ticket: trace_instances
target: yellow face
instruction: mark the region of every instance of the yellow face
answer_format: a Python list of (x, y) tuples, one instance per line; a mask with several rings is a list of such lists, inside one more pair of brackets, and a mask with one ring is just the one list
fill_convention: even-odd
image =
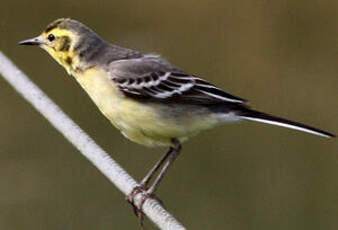
[(60, 64), (66, 69), (68, 73), (71, 73), (73, 69), (74, 63), (76, 56), (72, 50), (78, 39), (77, 34), (65, 29), (55, 28), (47, 32), (43, 32), (40, 36), (47, 42), (40, 46), (45, 50)]
[(79, 39), (78, 35), (70, 30), (62, 29), (56, 27), (52, 29), (44, 31), (42, 34), (37, 37), (23, 41), (19, 44), (26, 45), (37, 45), (48, 52), (56, 61), (66, 69), (70, 75), (76, 69), (74, 67), (79, 60), (73, 51), (73, 48)]
[(67, 30), (55, 28), (50, 31), (46, 32), (43, 32), (39, 37), (43, 39), (45, 42), (40, 46), (53, 56), (54, 53), (55, 55), (55, 52), (66, 52), (70, 50), (70, 46), (72, 45), (72, 41), (75, 37), (75, 34)]

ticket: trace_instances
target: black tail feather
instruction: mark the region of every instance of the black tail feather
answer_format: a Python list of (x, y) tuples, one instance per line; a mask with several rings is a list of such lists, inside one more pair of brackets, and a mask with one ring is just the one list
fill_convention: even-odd
[(249, 109), (245, 109), (238, 114), (239, 115), (244, 119), (246, 120), (260, 122), (278, 126), (280, 126), (305, 132), (324, 137), (328, 138), (332, 138), (336, 136), (335, 135), (326, 131), (316, 128), (297, 122), (289, 120), (275, 116), (261, 112)]

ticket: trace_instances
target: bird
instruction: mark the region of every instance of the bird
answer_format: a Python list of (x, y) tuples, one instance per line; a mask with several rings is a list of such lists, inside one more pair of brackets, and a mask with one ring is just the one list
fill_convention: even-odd
[[(28, 45), (39, 46), (60, 64), (79, 83), (106, 118), (128, 139), (139, 144), (150, 147), (165, 147), (169, 149), (164, 154), (126, 198), (133, 206), (136, 214), (142, 221), (143, 217), (142, 207), (145, 200), (151, 197), (157, 198), (155, 193), (168, 169), (179, 155), (184, 141), (204, 130), (228, 123), (236, 123), (244, 121), (249, 121), (269, 124), (293, 129), (328, 138), (336, 137), (332, 133), (297, 122), (282, 118), (252, 109), (248, 104), (247, 100), (230, 94), (206, 80), (182, 70), (158, 55), (150, 54), (144, 54), (135, 50), (121, 47), (110, 43), (104, 40), (90, 28), (76, 20), (68, 18), (60, 18), (49, 24), (39, 36), (19, 42), (20, 45)], [(144, 194), (141, 202), (136, 206), (135, 196), (140, 193)], [(158, 171), (157, 176), (150, 185), (150, 181)]]

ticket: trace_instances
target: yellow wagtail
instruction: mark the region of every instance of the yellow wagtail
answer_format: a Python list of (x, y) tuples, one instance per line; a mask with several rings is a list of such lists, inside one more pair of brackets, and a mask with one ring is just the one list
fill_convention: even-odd
[[(148, 173), (137, 188), (128, 196), (128, 200), (134, 205), (134, 198), (137, 193), (143, 192), (147, 195), (136, 209), (138, 214), (142, 217), (142, 205), (146, 198), (153, 195), (166, 172), (178, 155), (181, 149), (181, 143), (199, 132), (228, 122), (255, 121), (294, 129), (329, 138), (335, 136), (331, 133), (296, 122), (288, 120), (254, 110), (249, 107), (244, 99), (232, 95), (196, 76), (189, 74), (178, 68), (156, 55), (148, 55), (129, 49), (110, 44), (102, 39), (88, 27), (77, 21), (70, 19), (58, 19), (52, 23), (37, 37), (20, 42), (21, 45), (36, 45), (45, 50), (75, 78), (88, 94), (101, 111), (109, 120), (127, 138), (137, 143), (148, 146), (166, 146), (170, 148)], [(162, 169), (152, 185), (148, 186), (150, 179), (163, 164)]]

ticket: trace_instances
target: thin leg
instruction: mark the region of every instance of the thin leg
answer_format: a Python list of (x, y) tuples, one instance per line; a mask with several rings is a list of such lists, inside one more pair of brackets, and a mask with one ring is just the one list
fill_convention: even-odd
[[(135, 213), (138, 217), (141, 225), (143, 225), (144, 213), (143, 215), (142, 207), (145, 201), (149, 198), (156, 198), (159, 202), (163, 204), (161, 200), (154, 194), (160, 183), (167, 172), (170, 166), (175, 160), (179, 154), (181, 150), (181, 145), (179, 141), (175, 139), (172, 139), (173, 146), (169, 148), (169, 149), (162, 157), (147, 174), (143, 179), (140, 184), (140, 186), (135, 187), (131, 193), (126, 197), (129, 203), (131, 203), (133, 207)], [(145, 189), (152, 177), (160, 167), (164, 163), (169, 156), (168, 162), (166, 162), (161, 171), (157, 177), (154, 182), (148, 190)], [(134, 197), (141, 192), (145, 192), (145, 194), (142, 198), (138, 206), (135, 205), (134, 201)]]
[(147, 190), (147, 186), (149, 182), (153, 176), (160, 167), (165, 161), (168, 157), (173, 151), (174, 150), (171, 146), (168, 150), (161, 158), (153, 167), (142, 180), (139, 186), (134, 187), (132, 191), (129, 195), (126, 196), (126, 200), (130, 203), (131, 203), (134, 209), (135, 214), (138, 216), (139, 214), (138, 208), (134, 205), (134, 197), (139, 193), (144, 192)]
[(178, 140), (174, 139), (173, 140), (174, 147), (172, 147), (173, 150), (171, 155), (169, 159), (163, 167), (161, 171), (157, 177), (154, 182), (148, 190), (147, 189), (147, 194), (151, 195), (155, 192), (163, 178), (167, 172), (169, 167), (170, 167), (175, 160), (179, 154), (181, 150), (181, 145)]
[[(129, 195), (126, 196), (126, 200), (133, 206), (133, 208), (135, 215), (139, 217), (141, 225), (143, 224), (143, 213), (140, 213), (140, 212), (139, 208), (135, 206), (134, 201), (135, 196), (139, 193), (144, 192), (146, 191), (148, 183), (156, 172), (165, 161), (168, 157), (173, 151), (174, 150), (171, 146), (167, 151), (161, 158), (153, 167), (142, 180), (139, 186), (134, 187), (132, 191)], [(155, 198), (162, 204), (163, 204), (161, 200), (159, 198)], [(144, 202), (145, 201), (141, 202), (144, 203)]]
[(142, 180), (140, 184), (140, 186), (146, 188), (147, 185), (153, 176), (160, 167), (165, 161), (168, 157), (173, 151), (174, 150), (171, 146), (168, 150), (161, 158), (153, 167)]

